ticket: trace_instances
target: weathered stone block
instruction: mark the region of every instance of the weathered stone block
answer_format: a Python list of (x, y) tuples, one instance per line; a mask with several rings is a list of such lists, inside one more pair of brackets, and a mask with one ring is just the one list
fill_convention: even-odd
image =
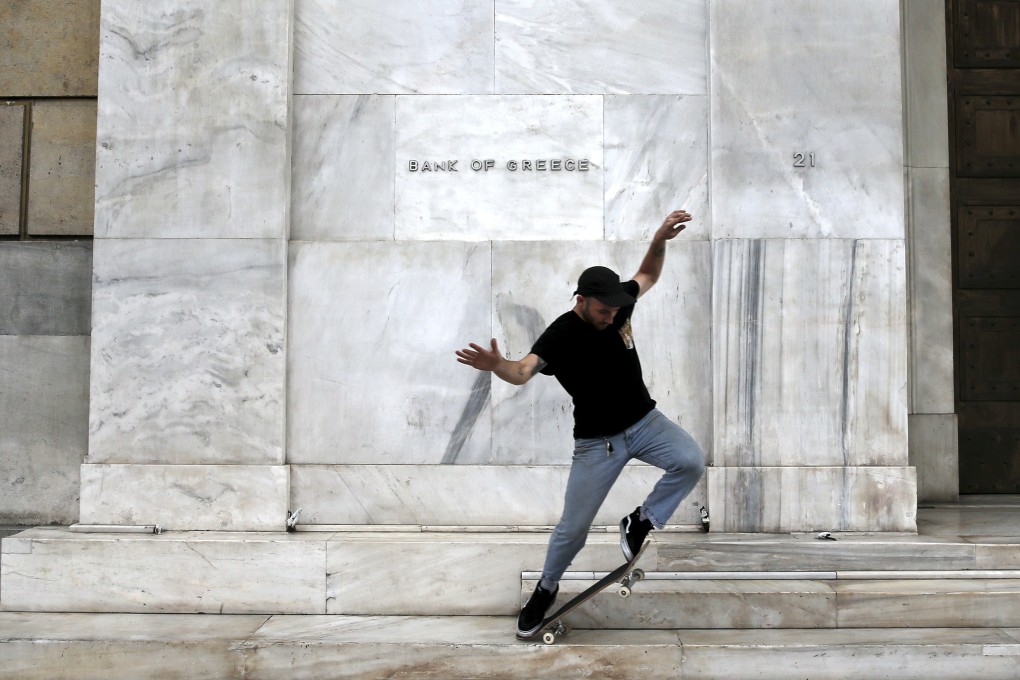
[(0, 235), (15, 235), (19, 233), (24, 149), (24, 131), (25, 105), (0, 105)]
[(0, 244), (0, 335), (33, 335), (42, 336), (89, 335), (91, 316), (91, 290), (92, 246), (91, 242), (27, 242), (11, 241)]
[(98, 71), (100, 0), (25, 0), (0, 4), (0, 24), (3, 28), (3, 38), (0, 42), (0, 92), (3, 96), (38, 97), (96, 96)]
[(89, 235), (93, 233), (94, 209), (96, 118), (97, 104), (93, 100), (43, 101), (32, 105), (31, 153), (27, 227), (31, 235)]
[(79, 469), (87, 450), (88, 418), (89, 337), (0, 336), (0, 482), (0, 524), (71, 524), (78, 519)]

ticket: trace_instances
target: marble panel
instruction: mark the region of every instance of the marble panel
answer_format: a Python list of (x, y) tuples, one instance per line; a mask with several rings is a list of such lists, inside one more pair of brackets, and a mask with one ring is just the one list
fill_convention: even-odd
[(493, 92), (493, 0), (332, 0), (302, 0), (297, 2), (294, 40), (295, 60), (294, 86), (296, 94), (489, 94)]
[[(706, 241), (676, 241), (669, 245), (666, 264), (657, 286), (640, 299), (633, 318), (636, 344), (641, 357), (644, 379), (660, 410), (691, 433), (711, 461), (712, 445), (711, 379), (710, 344), (711, 275), (710, 244)], [(610, 267), (627, 280), (637, 271), (648, 246), (644, 242), (583, 242), (493, 243), (493, 331), (503, 353), (516, 360), (527, 354), (542, 331), (560, 315), (570, 310), (578, 276), (587, 267), (599, 264)], [(521, 388), (493, 378), (491, 382), (493, 416), (493, 460), (504, 463), (569, 463), (573, 442), (572, 401), (554, 377), (537, 376)], [(473, 341), (483, 345), (487, 339), (480, 336)]]
[(95, 194), (96, 128), (97, 105), (95, 100), (58, 100), (33, 102), (27, 225), (28, 233), (35, 235), (91, 236), (93, 232)]
[(621, 677), (620, 669), (627, 669), (626, 675), (651, 680), (680, 678), (683, 652), (673, 631), (577, 631), (554, 646), (514, 641), (512, 617), (412, 617), (276, 616), (239, 647), (245, 652), (245, 674), (253, 680), (275, 680), (281, 677), (335, 677), (339, 668), (350, 678), (526, 678), (533, 680), (586, 677), (609, 678)]
[(152, 240), (108, 239), (95, 241), (89, 462), (278, 464), (283, 462), (284, 424), (286, 242), (275, 240)]
[(908, 235), (910, 334), (910, 407), (912, 413), (952, 413), (955, 409), (952, 267), (952, 236), (950, 222), (950, 182), (948, 169), (910, 168), (908, 174), (910, 189)]
[(704, 680), (721, 677), (749, 677), (758, 680), (788, 680), (792, 673), (815, 680), (874, 680), (878, 678), (895, 678), (899, 680), (929, 680), (933, 678), (975, 678), (1005, 680), (1016, 677), (1016, 659), (989, 653), (993, 650), (1011, 650), (1016, 648), (1000, 629), (921, 628), (900, 630), (886, 628), (855, 630), (755, 630), (739, 631), (685, 630), (678, 635), (684, 650), (684, 680)]
[(291, 238), (295, 240), (386, 240), (394, 238), (394, 186), (395, 98), (391, 96), (300, 96), (294, 98), (292, 219)]
[(512, 0), (496, 2), (496, 47), (495, 80), (496, 92), (517, 94), (608, 93), (641, 94), (705, 94), (707, 86), (708, 1), (704, 0), (637, 0), (623, 5), (566, 0), (539, 2), (532, 0)]
[(0, 412), (3, 424), (0, 428), (0, 524), (70, 524), (78, 519), (79, 469), (87, 451), (88, 431), (89, 337), (0, 336)]
[(100, 0), (29, 0), (0, 4), (0, 23), (4, 28), (4, 49), (0, 50), (0, 93), (7, 97), (95, 97), (97, 93), (100, 11)]
[(1015, 626), (1020, 624), (1020, 579), (936, 579), (895, 580), (837, 581), (831, 584), (837, 596), (838, 628), (858, 627), (908, 627), (922, 625), (930, 627), (957, 627), (961, 628)]
[(152, 0), (142, 3), (125, 0), (106, 0), (103, 4), (96, 177), (96, 237), (223, 238), (285, 238), (287, 234), (290, 171), (288, 114), (291, 74), (291, 37), (293, 0), (239, 0), (229, 3), (210, 3), (199, 0)]
[(165, 614), (157, 616), (142, 614), (41, 613), (9, 612), (0, 614), (0, 636), (3, 640), (4, 674), (19, 680), (51, 680), (73, 676), (77, 680), (111, 680), (122, 677), (173, 678), (222, 678), (243, 677), (243, 657), (233, 648), (236, 641), (246, 639), (270, 618), (264, 615), (241, 615)]
[[(381, 537), (368, 534), (340, 534), (329, 541), (327, 559), (327, 613), (367, 615), (514, 615), (521, 607), (521, 572), (541, 569), (549, 538), (547, 534), (487, 535), (481, 542), (477, 534), (387, 534)], [(595, 571), (607, 571), (619, 565), (621, 560), (618, 533), (592, 535), (571, 568)], [(654, 564), (654, 545), (646, 551), (648, 564)]]
[(806, 572), (843, 572), (848, 570), (873, 571), (931, 570), (935, 564), (939, 570), (971, 570), (977, 568), (976, 547), (961, 540), (942, 539), (911, 535), (898, 536), (842, 534), (837, 541), (817, 540), (816, 533), (785, 535), (755, 534), (718, 534), (714, 532), (706, 536), (696, 534), (677, 536), (660, 546), (657, 570), (688, 572), (739, 572), (749, 570)]
[[(827, 582), (795, 579), (755, 580), (649, 580), (637, 584), (628, 598), (621, 598), (613, 586), (572, 612), (569, 617), (572, 626), (581, 629), (602, 629), (673, 630), (688, 627), (738, 629), (792, 628), (796, 629), (835, 628), (837, 619), (836, 596)], [(595, 582), (590, 580), (560, 581), (559, 599), (564, 602), (579, 594)], [(522, 605), (533, 592), (537, 581), (525, 580), (522, 589)]]
[(73, 534), (64, 529), (35, 528), (4, 540), (2, 560), (2, 604), (6, 611), (249, 614), (324, 614), (326, 543), (320, 535), (278, 533), (241, 535), (223, 532), (182, 532), (157, 536), (140, 534)]
[(302, 242), (291, 245), (290, 306), (290, 339), (288, 405), (289, 436), (288, 459), (289, 463), (384, 463), (407, 464), (486, 460), (491, 446), (488, 381), (457, 363), (454, 351), (470, 341), (489, 337), (490, 244), (459, 242), (409, 243), (390, 242), (322, 243)]
[(715, 366), (715, 462), (722, 465), (901, 465), (907, 462), (907, 354), (904, 250), (902, 241), (813, 239), (714, 241), (713, 328), (713, 362)]
[[(291, 465), (291, 508), (302, 507), (301, 523), (335, 525), (552, 526), (559, 520), (569, 468), (565, 466), (421, 465)], [(614, 527), (649, 493), (662, 473), (657, 469), (638, 462), (626, 467), (595, 519), (594, 525)], [(706, 483), (703, 479), (681, 505), (671, 520), (670, 525), (700, 525), (699, 508), (707, 502)]]
[(20, 216), (22, 197), (22, 176), (24, 152), (24, 127), (26, 106), (22, 105), (0, 104), (0, 236), (17, 235), (20, 230)]
[(959, 497), (959, 460), (957, 415), (953, 413), (946, 414), (910, 414), (909, 419), (909, 462), (917, 471), (919, 501), (932, 502), (955, 502)]
[[(835, 0), (821, 4), (812, 0), (724, 0), (711, 3), (712, 153), (713, 236), (717, 238), (903, 238), (904, 207), (900, 3), (883, 0)], [(803, 167), (796, 167), (797, 153), (803, 154)]]
[(708, 167), (709, 143), (708, 98), (704, 96), (644, 96), (614, 95), (605, 97), (605, 133), (606, 239), (647, 240), (660, 225), (665, 215), (677, 208), (685, 209), (696, 218), (677, 239), (707, 239), (711, 236), (708, 197)]
[(946, 6), (939, 0), (903, 0), (902, 6), (905, 95), (907, 164), (912, 167), (947, 168), (949, 163), (948, 131), (946, 35)]
[[(397, 98), (395, 201), (396, 237), (400, 239), (509, 240), (562, 240), (599, 239), (604, 237), (603, 178), (603, 102), (601, 96), (402, 96)], [(426, 164), (446, 163), (447, 170), (425, 170)], [(411, 171), (411, 162), (419, 162), (419, 171)]]
[(142, 526), (158, 524), (166, 530), (278, 531), (285, 528), (289, 496), (289, 469), (285, 466), (228, 465), (107, 465), (83, 464), (81, 468), (81, 524)]
[(881, 531), (916, 532), (916, 479), (912, 467), (710, 467), (707, 472), (712, 531), (736, 532), (841, 531)]
[(69, 336), (88, 336), (91, 330), (91, 284), (93, 247), (91, 242), (49, 241), (9, 241), (0, 243), (0, 335)]

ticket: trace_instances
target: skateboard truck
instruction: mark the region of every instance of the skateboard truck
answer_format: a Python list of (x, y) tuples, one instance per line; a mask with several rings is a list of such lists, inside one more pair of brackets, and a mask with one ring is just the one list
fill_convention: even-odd
[(708, 533), (710, 529), (710, 523), (709, 514), (706, 506), (701, 506), (700, 511), (701, 520), (702, 526), (702, 532)]

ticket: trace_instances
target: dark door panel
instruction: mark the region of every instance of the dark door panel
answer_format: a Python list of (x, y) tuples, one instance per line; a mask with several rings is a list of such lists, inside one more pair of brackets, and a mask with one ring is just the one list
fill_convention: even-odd
[(954, 306), (956, 362), (956, 408), (959, 420), (960, 493), (1020, 493), (1020, 0), (947, 0), (951, 189), (954, 273)]

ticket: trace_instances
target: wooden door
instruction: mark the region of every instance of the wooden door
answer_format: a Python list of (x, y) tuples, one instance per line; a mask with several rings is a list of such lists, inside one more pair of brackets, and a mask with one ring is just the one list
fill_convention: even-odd
[(956, 374), (956, 406), (959, 419), (960, 493), (1020, 493), (1020, 0), (947, 0), (951, 200), (953, 237)]

